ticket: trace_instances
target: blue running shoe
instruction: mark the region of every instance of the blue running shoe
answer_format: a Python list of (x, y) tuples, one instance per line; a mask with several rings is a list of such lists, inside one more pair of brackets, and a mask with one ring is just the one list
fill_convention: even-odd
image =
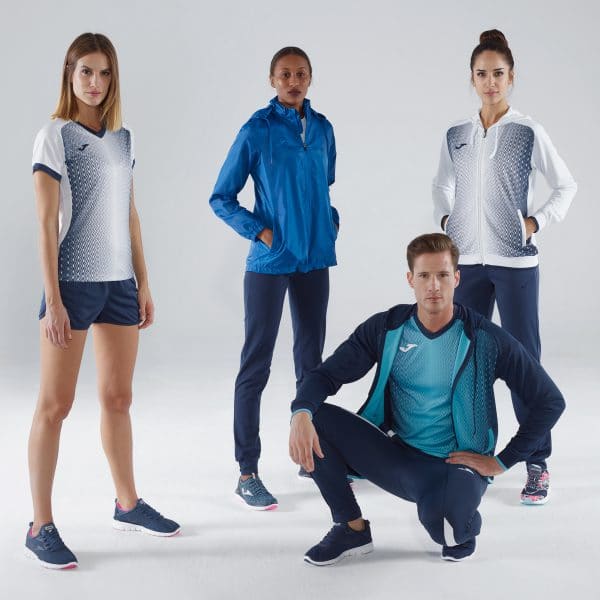
[(32, 527), (33, 523), (30, 523), (26, 538), (26, 554), (32, 558), (36, 559), (43, 567), (51, 569), (71, 569), (78, 566), (78, 562), (75, 556), (63, 542), (58, 532), (54, 523), (50, 522), (42, 526), (37, 536), (32, 537)]
[(453, 546), (443, 546), (441, 557), (444, 560), (458, 562), (468, 559), (474, 554), (476, 547), (476, 542), (474, 537), (472, 539), (465, 542), (465, 543)]
[(334, 564), (346, 557), (356, 555), (363, 555), (369, 553), (373, 550), (373, 546), (369, 520), (365, 520), (365, 529), (362, 531), (356, 531), (351, 528), (345, 523), (335, 523), (320, 543), (314, 546), (307, 551), (304, 557), (304, 561), (310, 564), (318, 566), (325, 566)]
[(176, 535), (180, 530), (180, 525), (174, 521), (166, 518), (140, 498), (134, 508), (127, 511), (122, 509), (116, 499), (113, 523), (113, 527), (118, 530), (125, 531), (140, 531), (154, 536), (167, 537)]
[(312, 479), (312, 474), (308, 472), (304, 469), (301, 465), (297, 474), (298, 479), (304, 480), (311, 479)]
[(266, 488), (261, 480), (255, 473), (251, 477), (244, 481), (240, 478), (235, 492), (240, 499), (244, 502), (247, 507), (253, 510), (262, 510), (266, 511), (278, 509), (278, 501)]
[(542, 465), (532, 464), (527, 464), (527, 480), (525, 486), (521, 492), (521, 503), (527, 505), (543, 505), (548, 501), (550, 488), (550, 479), (548, 471)]

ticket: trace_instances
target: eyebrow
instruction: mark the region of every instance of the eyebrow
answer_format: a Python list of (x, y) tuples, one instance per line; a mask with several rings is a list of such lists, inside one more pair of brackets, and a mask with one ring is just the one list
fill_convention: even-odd
[[(86, 68), (90, 70), (94, 70), (93, 68), (85, 64), (83, 64), (82, 63), (81, 68)], [(109, 66), (98, 69), (101, 71), (110, 71), (110, 67)]]
[[(505, 67), (499, 67), (491, 69), (493, 71), (501, 71), (505, 70)], [(488, 70), (486, 69), (476, 69), (476, 72), (485, 72)]]

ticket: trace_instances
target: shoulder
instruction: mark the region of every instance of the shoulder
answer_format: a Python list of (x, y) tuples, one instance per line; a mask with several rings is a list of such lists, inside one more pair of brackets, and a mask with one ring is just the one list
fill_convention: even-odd
[(542, 125), (531, 117), (531, 116), (523, 114), (518, 111), (511, 108), (511, 112), (510, 114), (511, 118), (508, 125), (514, 125), (527, 128), (532, 132), (535, 137), (544, 137), (547, 135)]
[(62, 119), (53, 119), (45, 124), (38, 132), (36, 136), (36, 140), (39, 141), (47, 139), (57, 139), (63, 127), (71, 121), (66, 121)]
[(459, 120), (452, 122), (446, 130), (446, 136), (465, 131), (470, 130), (472, 127), (473, 122), (473, 118), (464, 118)]

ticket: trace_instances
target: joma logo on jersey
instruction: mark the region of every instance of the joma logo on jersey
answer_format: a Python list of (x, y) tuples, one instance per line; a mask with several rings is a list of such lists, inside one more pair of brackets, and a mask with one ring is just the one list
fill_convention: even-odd
[(417, 344), (410, 343), (405, 346), (400, 346), (399, 349), (401, 352), (406, 353), (410, 351), (412, 349), (418, 346)]
[(90, 145), (86, 143), (87, 144), (83, 144), (79, 147), (78, 148), (79, 151), (83, 151)]

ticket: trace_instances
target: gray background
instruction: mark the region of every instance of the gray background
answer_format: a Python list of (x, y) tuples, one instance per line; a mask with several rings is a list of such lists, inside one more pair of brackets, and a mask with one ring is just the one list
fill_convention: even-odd
[[(5, 426), (0, 440), (3, 538), (0, 544), (0, 593), (5, 597), (119, 598), (132, 593), (153, 597), (259, 598), (284, 597), (397, 597), (399, 590), (413, 598), (505, 598), (531, 591), (556, 599), (574, 591), (587, 598), (598, 592), (590, 577), (600, 557), (593, 533), (599, 529), (597, 449), (600, 272), (597, 268), (597, 144), (600, 136), (597, 25), (600, 11), (596, 2), (395, 2), (389, 1), (205, 2), (9, 2), (2, 0), (0, 54), (3, 58), (1, 106), (4, 119), (0, 147), (2, 178), (0, 337), (0, 405)], [(300, 563), (302, 552), (326, 532), (330, 519), (312, 485), (296, 481), (287, 454), (288, 401), (294, 392), (289, 319), (286, 308), (270, 383), (263, 397), (263, 473), (282, 504), (275, 515), (248, 515), (231, 504), (236, 473), (231, 443), (231, 394), (242, 341), (242, 276), (248, 243), (214, 217), (207, 202), (222, 161), (241, 124), (273, 95), (267, 79), (270, 56), (283, 45), (299, 45), (307, 51), (315, 67), (310, 99), (335, 125), (339, 165), (331, 199), (342, 215), (337, 267), (333, 269), (326, 352), (334, 348), (363, 317), (394, 304), (413, 300), (405, 279), (405, 244), (416, 235), (433, 229), (430, 187), (444, 130), (451, 122), (476, 112), (479, 102), (469, 83), (468, 59), (481, 31), (495, 26), (505, 32), (516, 59), (516, 84), (510, 104), (543, 124), (580, 186), (566, 221), (539, 234), (543, 361), (566, 395), (570, 407), (556, 431), (552, 502), (540, 511), (520, 509), (517, 495), (524, 477), (519, 467), (499, 478), (484, 500), (485, 529), (478, 558), (468, 566), (447, 569), (417, 522), (413, 507), (368, 487), (356, 491), (373, 523), (377, 551), (367, 560), (331, 570), (305, 570)], [(136, 194), (157, 316), (157, 324), (143, 334), (135, 382), (134, 418), (138, 483), (145, 498), (184, 525), (184, 535), (170, 541), (109, 535), (111, 482), (97, 440), (97, 408), (89, 347), (74, 409), (64, 429), (56, 488), (56, 518), (62, 534), (81, 559), (78, 574), (47, 574), (22, 561), (21, 546), (29, 510), (25, 443), (37, 392), (38, 310), (42, 284), (37, 255), (37, 228), (31, 181), (31, 150), (35, 134), (47, 120), (57, 101), (61, 66), (68, 43), (84, 30), (107, 33), (118, 49), (125, 119), (136, 134)], [(507, 392), (498, 386), (502, 445), (516, 428)], [(343, 393), (338, 401), (351, 409), (360, 406), (367, 380)], [(536, 199), (543, 203), (549, 192), (539, 177)], [(252, 207), (252, 185), (246, 186), (240, 201)]]

